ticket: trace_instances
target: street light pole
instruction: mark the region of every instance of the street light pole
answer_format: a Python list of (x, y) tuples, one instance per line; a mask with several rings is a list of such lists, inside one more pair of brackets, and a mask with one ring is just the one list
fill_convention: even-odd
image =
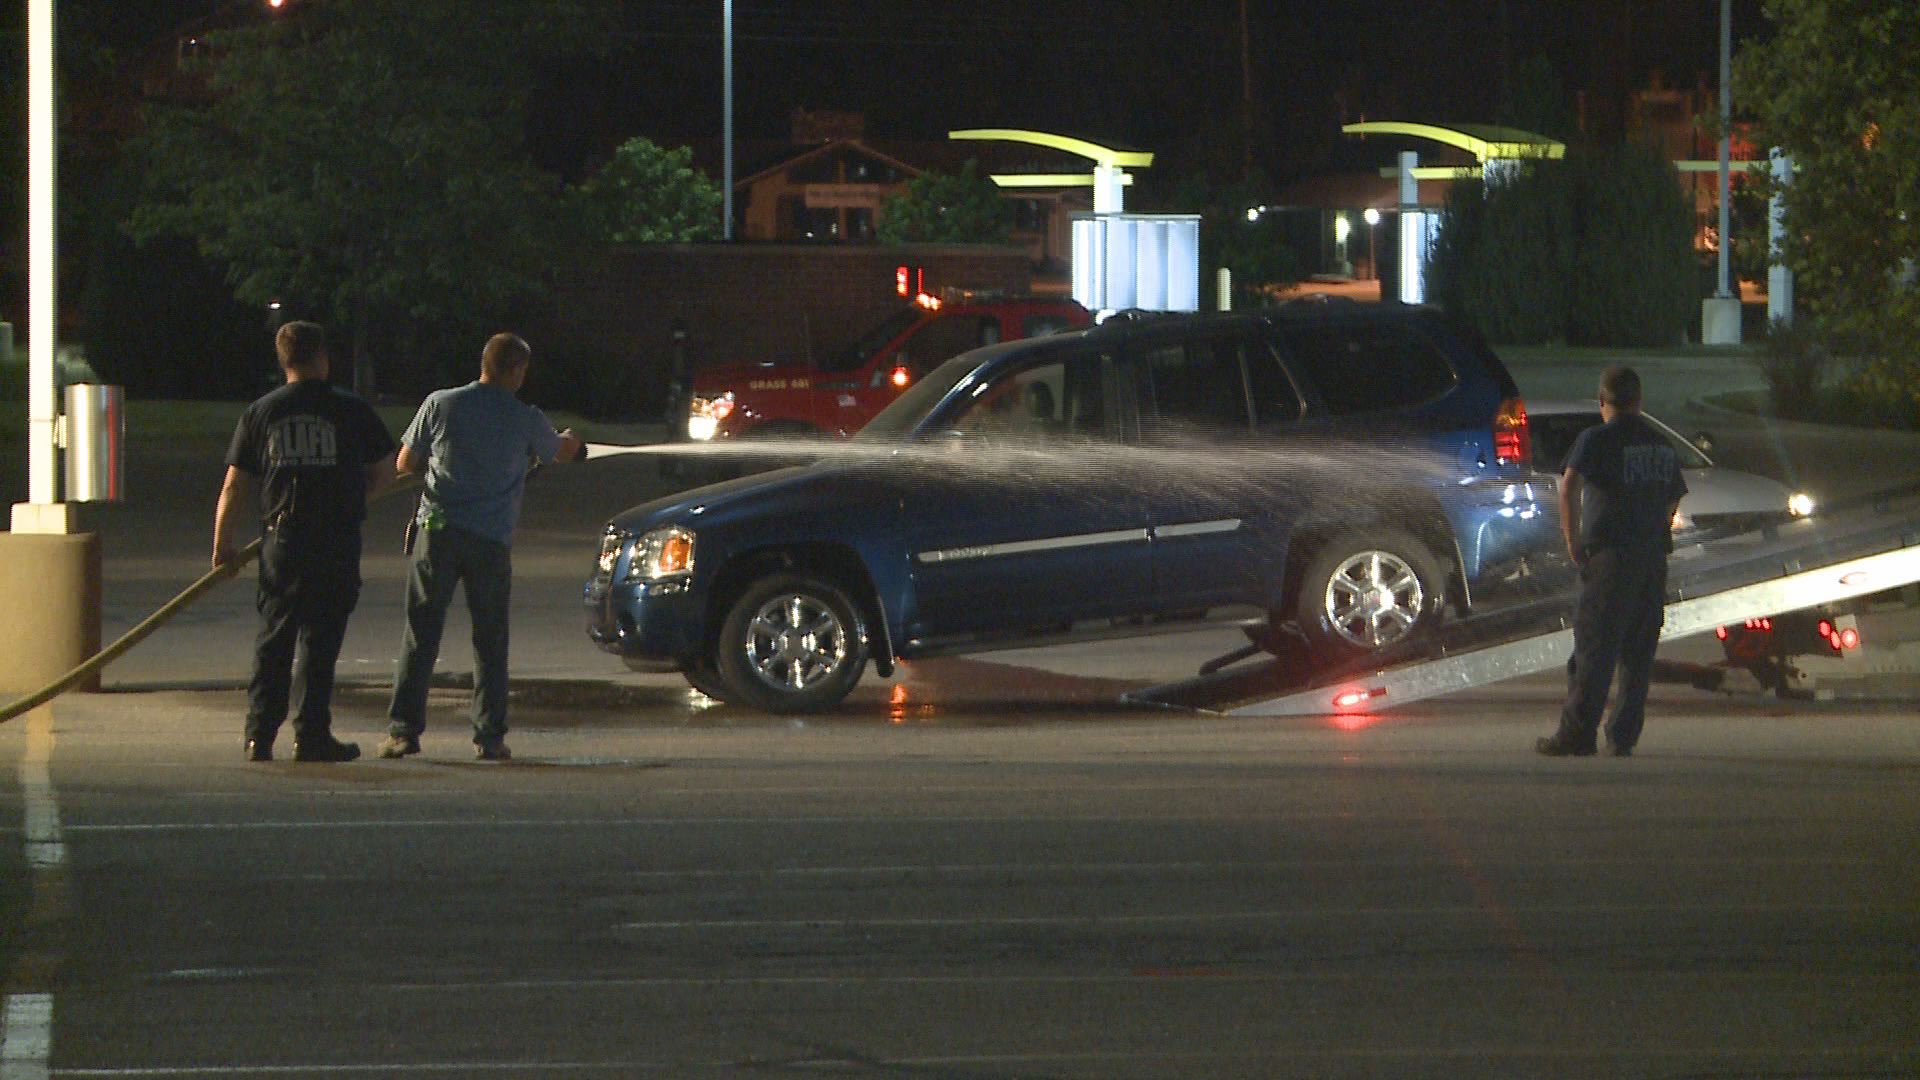
[(1732, 297), (1730, 277), (1730, 181), (1731, 97), (1730, 90), (1731, 68), (1731, 0), (1721, 0), (1720, 17), (1720, 50), (1719, 101), (1720, 137), (1718, 152), (1718, 268), (1717, 297), (1724, 299)]
[(729, 242), (733, 241), (733, 158), (733, 0), (722, 0), (722, 64), (723, 68), (722, 139), (723, 239)]
[(56, 460), (57, 388), (55, 382), (55, 354), (57, 338), (57, 146), (54, 0), (28, 0), (28, 200), (29, 294), (27, 310), (29, 324), (29, 503), (44, 506), (58, 502)]

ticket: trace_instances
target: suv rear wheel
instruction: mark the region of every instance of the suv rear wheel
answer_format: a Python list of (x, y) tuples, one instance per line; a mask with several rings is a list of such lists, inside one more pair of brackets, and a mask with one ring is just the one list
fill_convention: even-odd
[(861, 609), (837, 585), (811, 575), (783, 572), (761, 579), (748, 588), (729, 610), (720, 629), (715, 662), (728, 699), (776, 713), (806, 713), (830, 708), (841, 701), (860, 679), (869, 657), (868, 635)]
[(1360, 656), (1398, 645), (1428, 628), (1438, 617), (1443, 582), (1437, 561), (1421, 542), (1400, 530), (1383, 529), (1339, 533), (1318, 549), (1302, 575), (1294, 616), (1318, 654), (1336, 658)]

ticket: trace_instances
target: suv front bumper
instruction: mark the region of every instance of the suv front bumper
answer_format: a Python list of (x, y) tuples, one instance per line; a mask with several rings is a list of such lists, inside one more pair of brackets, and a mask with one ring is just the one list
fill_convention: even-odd
[(688, 660), (699, 653), (702, 606), (684, 581), (659, 581), (615, 584), (598, 577), (586, 583), (583, 594), (587, 634), (602, 650), (618, 655), (633, 669), (666, 673), (683, 670)]

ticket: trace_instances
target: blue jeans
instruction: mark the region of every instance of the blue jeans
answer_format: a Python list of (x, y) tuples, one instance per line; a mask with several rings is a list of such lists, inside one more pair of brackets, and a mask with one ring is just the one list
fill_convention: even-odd
[(420, 530), (408, 574), (406, 629), (388, 713), (391, 735), (416, 738), (424, 730), (427, 698), (447, 614), (456, 586), (464, 585), (471, 622), (474, 654), (473, 737), (476, 743), (497, 742), (507, 731), (508, 660), (511, 552), (509, 546), (453, 526)]

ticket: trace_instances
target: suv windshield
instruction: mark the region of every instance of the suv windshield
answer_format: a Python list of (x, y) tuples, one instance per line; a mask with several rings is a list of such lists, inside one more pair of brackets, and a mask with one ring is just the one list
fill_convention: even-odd
[(844, 372), (856, 369), (882, 346), (897, 336), (921, 318), (923, 313), (917, 308), (906, 308), (897, 311), (863, 333), (852, 342), (828, 354), (821, 363), (821, 370), (829, 372)]

